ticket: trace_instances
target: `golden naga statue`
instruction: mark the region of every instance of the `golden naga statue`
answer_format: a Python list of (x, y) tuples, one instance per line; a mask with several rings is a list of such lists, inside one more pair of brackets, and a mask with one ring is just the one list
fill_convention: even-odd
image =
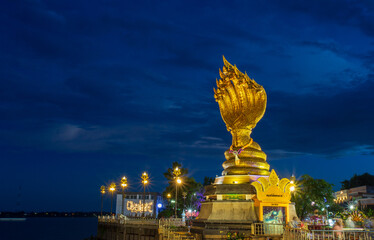
[(250, 136), (252, 130), (263, 116), (265, 112), (267, 99), (266, 93), (263, 87), (258, 84), (245, 73), (240, 72), (237, 67), (232, 65), (223, 57), (224, 66), (219, 71), (221, 80), (217, 80), (217, 89), (214, 89), (214, 96), (219, 105), (221, 115), (226, 125), (227, 129), (232, 135), (232, 144), (229, 150), (225, 151), (225, 156), (226, 160), (223, 164), (223, 175), (269, 175), (269, 165), (266, 161), (266, 154), (262, 151), (260, 147)]

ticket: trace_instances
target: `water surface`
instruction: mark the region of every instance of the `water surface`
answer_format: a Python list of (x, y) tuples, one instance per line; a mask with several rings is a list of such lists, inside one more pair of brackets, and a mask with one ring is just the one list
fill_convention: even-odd
[(5, 221), (7, 222), (0, 221), (0, 240), (82, 240), (91, 236), (91, 235), (96, 236), (97, 232), (97, 218), (27, 218), (26, 221)]

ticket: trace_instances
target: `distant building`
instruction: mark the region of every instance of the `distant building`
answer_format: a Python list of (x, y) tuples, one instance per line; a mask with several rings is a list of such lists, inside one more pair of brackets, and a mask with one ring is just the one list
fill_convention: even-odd
[[(144, 192), (125, 192), (125, 199), (122, 198), (122, 193), (118, 192), (116, 200), (116, 214), (122, 214), (128, 217), (142, 217), (144, 212), (144, 217), (151, 217), (156, 218), (159, 212), (163, 207), (163, 200), (160, 194), (155, 192), (149, 192), (145, 193), (145, 203), (143, 204)], [(121, 206), (124, 201), (124, 208)]]
[(354, 200), (358, 202), (358, 205), (364, 208), (368, 207), (373, 208), (374, 208), (374, 187), (372, 186), (359, 186), (361, 187), (357, 187), (339, 191), (334, 193), (335, 197), (334, 201), (339, 204), (348, 203), (346, 202), (354, 201)]
[(348, 190), (342, 190), (334, 193), (335, 196), (334, 201), (339, 204), (342, 203), (344, 203), (350, 201), (348, 194)]

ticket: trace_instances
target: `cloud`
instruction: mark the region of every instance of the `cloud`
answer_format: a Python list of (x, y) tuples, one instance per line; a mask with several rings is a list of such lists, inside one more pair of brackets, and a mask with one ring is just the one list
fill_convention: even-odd
[(324, 1), (320, 0), (318, 1), (310, 1), (306, 3), (302, 2), (294, 1), (274, 1), (278, 3), (278, 7), (285, 9), (293, 14), (296, 12), (309, 15), (318, 21), (323, 22), (330, 22), (344, 26), (351, 26), (359, 28), (364, 33), (370, 36), (374, 36), (374, 16), (373, 12), (374, 8), (373, 4), (369, 1), (364, 1), (354, 2), (346, 0), (344, 1)]
[(347, 151), (359, 148), (361, 146), (374, 146), (374, 137), (369, 133), (373, 130), (370, 123), (374, 120), (374, 115), (372, 111), (374, 100), (371, 93), (374, 89), (373, 75), (369, 75), (364, 83), (351, 89), (346, 89), (340, 93), (319, 95), (320, 94), (305, 94), (301, 95), (278, 92), (274, 92), (268, 93), (268, 99), (269, 105), (261, 129), (255, 129), (256, 135), (260, 136), (267, 149), (280, 149), (291, 152), (302, 152), (308, 154), (318, 154), (327, 156), (331, 156), (337, 154), (342, 154)]
[(66, 141), (72, 140), (77, 138), (82, 131), (82, 129), (76, 126), (72, 125), (64, 125), (66, 126), (62, 126), (60, 130), (58, 131), (57, 136), (57, 140)]
[[(161, 173), (173, 161), (181, 161), (202, 178), (203, 174), (213, 176), (220, 171), (225, 151), (231, 145), (231, 136), (221, 118), (218, 106), (214, 99), (212, 90), (219, 75), (218, 68), (222, 67), (222, 55), (266, 88), (268, 96), (268, 108), (264, 117), (253, 131), (252, 136), (268, 156), (269, 161), (274, 160), (274, 166), (288, 168), (288, 163), (310, 161), (322, 162), (328, 159), (347, 158), (352, 155), (370, 158), (374, 144), (372, 133), (374, 77), (373, 20), (372, 7), (369, 2), (333, 1), (312, 1), (300, 3), (293, 1), (249, 2), (234, 2), (218, 4), (214, 1), (202, 3), (170, 2), (146, 3), (115, 1), (100, 2), (68, 1), (7, 1), (0, 10), (2, 40), (0, 46), (0, 146), (13, 170), (35, 181), (32, 185), (38, 185), (53, 168), (53, 177), (61, 179), (68, 173), (76, 171), (76, 181), (84, 181), (100, 174), (92, 185), (100, 185), (109, 178), (115, 178), (129, 169), (137, 169), (141, 166)], [(87, 187), (87, 196), (96, 195), (97, 189)], [(86, 201), (81, 200), (82, 208), (86, 208)], [(320, 168), (314, 170), (312, 165), (310, 171), (320, 172)]]

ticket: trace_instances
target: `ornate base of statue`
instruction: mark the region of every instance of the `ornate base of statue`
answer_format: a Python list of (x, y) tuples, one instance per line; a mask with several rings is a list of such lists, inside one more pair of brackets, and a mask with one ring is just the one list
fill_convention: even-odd
[[(264, 88), (258, 84), (246, 74), (241, 73), (238, 69), (223, 58), (224, 64), (223, 69), (219, 71), (221, 79), (217, 81), (217, 89), (214, 89), (215, 98), (219, 105), (220, 111), (228, 131), (232, 134), (232, 146), (224, 153), (226, 160), (222, 165), (224, 169), (221, 176), (216, 178), (213, 184), (206, 187), (205, 192), (206, 201), (202, 203), (201, 210), (197, 219), (193, 221), (191, 231), (200, 239), (213, 239), (225, 235), (230, 231), (238, 231), (249, 235), (253, 233), (252, 223), (262, 221), (274, 221), (286, 223), (290, 216), (290, 201), (290, 188), (294, 185), (287, 179), (279, 180), (275, 172), (269, 172), (270, 167), (266, 160), (266, 155), (259, 146), (250, 136), (253, 129), (265, 113), (267, 97)], [(274, 220), (273, 215), (279, 216)]]

